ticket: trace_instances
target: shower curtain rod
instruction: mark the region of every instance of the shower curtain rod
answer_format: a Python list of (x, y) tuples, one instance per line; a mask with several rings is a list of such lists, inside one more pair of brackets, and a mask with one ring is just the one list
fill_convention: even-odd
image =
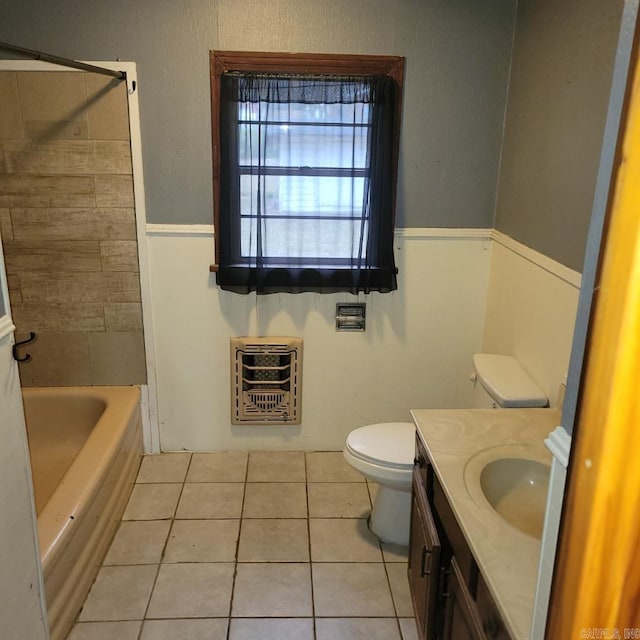
[(0, 42), (0, 50), (6, 51), (22, 57), (33, 59), (73, 68), (105, 75), (111, 76), (119, 80), (126, 80), (126, 71), (116, 71), (102, 67), (88, 64), (70, 59), (20, 47), (6, 43)]

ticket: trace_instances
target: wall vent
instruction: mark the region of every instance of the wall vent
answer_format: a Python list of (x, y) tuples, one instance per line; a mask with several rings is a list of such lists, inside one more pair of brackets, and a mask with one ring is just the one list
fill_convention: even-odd
[(233, 337), (231, 343), (231, 424), (300, 424), (301, 420), (302, 345), (302, 339), (289, 337)]

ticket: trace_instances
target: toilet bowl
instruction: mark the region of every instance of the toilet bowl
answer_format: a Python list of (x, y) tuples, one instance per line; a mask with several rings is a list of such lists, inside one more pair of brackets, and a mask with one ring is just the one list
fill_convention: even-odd
[(382, 541), (407, 546), (409, 541), (411, 487), (415, 440), (415, 427), (413, 423), (396, 422), (369, 425), (355, 429), (347, 438), (343, 454), (346, 462), (366, 477), (379, 485), (369, 521), (370, 530)]

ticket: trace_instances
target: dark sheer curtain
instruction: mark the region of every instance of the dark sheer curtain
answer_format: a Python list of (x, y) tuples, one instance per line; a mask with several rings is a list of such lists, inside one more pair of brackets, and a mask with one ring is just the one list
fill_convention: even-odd
[(219, 246), (217, 282), (222, 289), (239, 293), (312, 292), (389, 292), (397, 288), (393, 248), (394, 147), (395, 81), (387, 76), (365, 76), (349, 77), (230, 73), (221, 75), (220, 98), (220, 177)]

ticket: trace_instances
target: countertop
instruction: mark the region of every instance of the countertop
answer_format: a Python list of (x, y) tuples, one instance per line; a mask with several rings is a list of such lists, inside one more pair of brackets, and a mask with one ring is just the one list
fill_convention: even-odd
[(508, 630), (514, 640), (528, 640), (532, 617), (540, 551), (540, 541), (519, 531), (502, 520), (487, 503), (470, 492), (465, 483), (465, 468), (481, 457), (489, 456), (496, 447), (509, 447), (515, 455), (520, 450), (535, 458), (550, 464), (552, 458), (544, 445), (544, 439), (560, 422), (560, 412), (556, 409), (476, 409), (454, 410), (411, 410), (418, 432), (469, 546)]

